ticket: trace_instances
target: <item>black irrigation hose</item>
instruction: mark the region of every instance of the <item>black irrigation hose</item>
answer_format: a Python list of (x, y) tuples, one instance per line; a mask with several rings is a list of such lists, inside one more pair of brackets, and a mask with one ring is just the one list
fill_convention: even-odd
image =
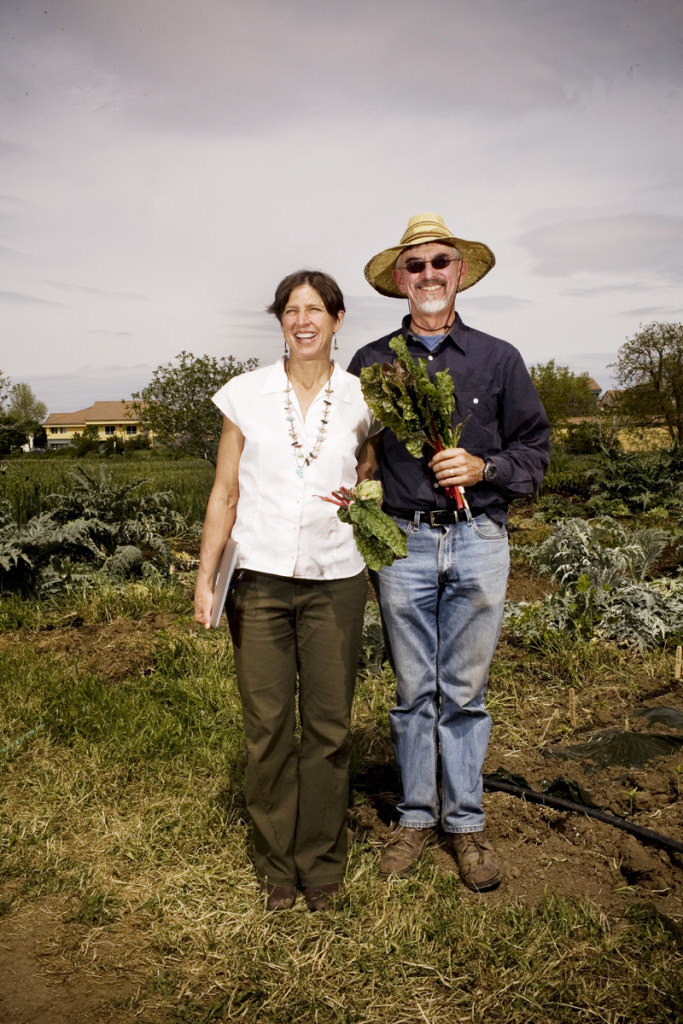
[(484, 789), (499, 791), (536, 803), (563, 811), (584, 814), (630, 833), (638, 838), (679, 853), (683, 853), (683, 843), (651, 830), (605, 812), (576, 802), (509, 783), (491, 779), (484, 776)]

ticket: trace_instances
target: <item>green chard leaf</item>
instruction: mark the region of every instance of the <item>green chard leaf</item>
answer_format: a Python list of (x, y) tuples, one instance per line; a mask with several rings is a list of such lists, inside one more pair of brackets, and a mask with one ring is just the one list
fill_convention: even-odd
[(438, 371), (433, 379), (429, 375), (427, 360), (419, 358), (416, 363), (412, 358), (402, 334), (391, 339), (390, 348), (397, 354), (394, 363), (376, 364), (362, 369), (360, 375), (362, 391), (367, 403), (383, 426), (391, 429), (413, 457), (421, 459), (426, 443), (434, 449), (457, 446), (463, 424), (453, 424), (455, 401), (452, 377), (447, 370)]
[(330, 496), (318, 496), (323, 500), (337, 505), (337, 516), (341, 522), (352, 525), (355, 542), (359, 552), (370, 569), (379, 570), (384, 566), (392, 564), (395, 559), (407, 557), (407, 539), (405, 534), (389, 516), (380, 509), (382, 494), (381, 485), (378, 481), (367, 480), (359, 483), (355, 489), (340, 488)]
[(394, 520), (385, 513), (373, 502), (362, 503), (357, 501), (349, 507), (351, 521), (358, 531), (377, 537), (382, 542), (388, 546), (396, 557), (407, 557), (407, 545), (405, 533), (397, 526)]

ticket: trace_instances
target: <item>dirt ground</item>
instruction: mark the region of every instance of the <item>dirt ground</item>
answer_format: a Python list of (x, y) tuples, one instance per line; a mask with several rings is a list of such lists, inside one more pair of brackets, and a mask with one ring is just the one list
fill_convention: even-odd
[[(486, 791), (484, 799), (488, 833), (504, 867), (504, 883), (494, 892), (478, 896), (463, 888), (464, 898), (495, 906), (514, 900), (534, 903), (551, 891), (570, 898), (583, 897), (617, 921), (629, 906), (644, 903), (672, 919), (683, 920), (683, 853), (669, 850), (662, 842), (643, 841), (612, 825), (578, 814), (546, 808), (502, 792)], [(607, 730), (624, 730), (639, 735), (672, 734), (672, 728), (649, 724), (636, 713), (644, 708), (673, 708), (683, 715), (683, 684), (670, 678), (654, 679), (645, 673), (635, 689), (600, 707), (577, 707), (580, 723), (565, 743), (548, 744), (539, 721), (536, 741), (508, 749), (493, 736), (484, 772), (502, 770), (523, 777), (535, 791), (560, 776), (584, 788), (597, 806), (683, 845), (683, 747), (635, 768), (623, 764), (599, 769), (590, 761), (555, 757), (563, 746), (580, 743)], [(0, 1024), (93, 1024), (102, 1020), (130, 1022), (134, 1016), (122, 1005), (137, 993), (145, 972), (132, 956), (126, 970), (113, 969), (111, 973), (55, 974), (51, 968), (54, 951), (72, 947), (88, 959), (87, 938), (83, 927), (66, 921), (57, 896), (34, 905), (19, 902), (0, 918)], [(76, 622), (52, 632), (44, 631), (37, 643), (85, 658), (88, 666), (114, 679), (125, 677), (130, 671), (152, 671), (149, 640), (158, 630), (170, 627), (175, 617), (149, 613), (136, 625), (118, 620), (93, 627)], [(391, 831), (397, 795), (396, 774), (391, 765), (371, 765), (355, 780), (356, 791), (365, 797), (351, 815), (355, 839), (379, 848)], [(548, 590), (525, 566), (516, 566), (511, 575), (509, 595), (512, 600), (533, 600)], [(445, 846), (436, 846), (430, 853), (439, 871), (454, 872), (457, 867)], [(558, 692), (557, 706), (545, 706), (545, 720), (567, 715), (566, 696)], [(106, 941), (117, 941), (100, 935), (97, 956), (106, 955)], [(503, 636), (498, 657), (504, 656), (506, 640)], [(113, 1000), (121, 1009), (111, 1010)]]
[[(614, 691), (599, 707), (577, 708), (577, 725), (565, 743), (547, 742), (547, 732), (552, 720), (570, 722), (566, 688), (554, 704), (551, 696), (535, 731), (531, 716), (524, 724), (526, 731), (538, 733), (539, 741), (507, 749), (493, 731), (484, 771), (485, 775), (501, 771), (520, 777), (535, 791), (542, 791), (547, 783), (559, 779), (578, 784), (600, 810), (674, 841), (680, 849), (671, 849), (666, 843), (645, 839), (580, 812), (558, 811), (485, 786), (486, 830), (503, 865), (504, 881), (498, 890), (479, 896), (463, 888), (466, 897), (494, 904), (515, 899), (534, 902), (551, 892), (571, 898), (581, 896), (610, 915), (620, 916), (629, 905), (646, 903), (668, 917), (683, 920), (683, 681), (673, 681), (673, 658), (671, 676), (655, 679), (645, 673), (627, 697)], [(369, 841), (380, 848), (393, 827), (398, 790), (397, 774), (391, 766), (371, 766), (357, 783), (369, 802), (355, 813), (357, 828)], [(601, 768), (592, 760), (564, 756), (564, 748), (582, 744), (598, 735), (606, 742), (626, 732), (626, 740), (675, 734), (674, 751), (638, 766), (619, 764)], [(506, 598), (514, 602), (539, 600), (552, 589), (547, 579), (535, 575), (526, 563), (512, 563)], [(640, 718), (643, 709), (671, 709), (679, 720), (676, 728)], [(430, 852), (439, 870), (457, 873), (455, 861), (443, 841)], [(503, 659), (510, 653), (504, 633), (495, 656)]]
[[(102, 1014), (103, 1008), (134, 998), (144, 983), (144, 973), (133, 964), (125, 973), (119, 970), (110, 972), (106, 975), (87, 969), (95, 957), (81, 926), (64, 922), (64, 905), (58, 898), (51, 898), (36, 904), (22, 904), (1, 919), (0, 946), (0, 1023), (5, 1024), (90, 1024), (103, 1020), (133, 1020), (132, 1015), (117, 1017)], [(116, 938), (97, 936), (97, 955), (100, 960), (114, 953)], [(85, 964), (84, 969), (71, 973), (63, 966), (70, 952), (78, 954), (74, 962)]]
[[(637, 768), (616, 766), (596, 770), (590, 763), (545, 756), (538, 748), (513, 753), (497, 749), (493, 742), (484, 771), (490, 774), (501, 768), (521, 776), (534, 791), (543, 790), (545, 782), (561, 778), (579, 784), (608, 815), (637, 824), (680, 845), (681, 853), (661, 842), (645, 840), (581, 812), (567, 812), (539, 805), (504, 792), (485, 791), (486, 830), (503, 866), (504, 882), (496, 891), (478, 896), (463, 888), (464, 897), (495, 905), (513, 900), (536, 903), (548, 892), (574, 899), (579, 895), (612, 917), (620, 917), (630, 904), (646, 904), (672, 919), (683, 920), (683, 804), (677, 769), (683, 762), (683, 744), (677, 753)], [(397, 781), (393, 767), (377, 766), (369, 769), (358, 782), (369, 801), (355, 812), (356, 826), (365, 839), (379, 848), (390, 833), (395, 816)], [(439, 871), (457, 872), (455, 861), (443, 842), (430, 851)], [(608, 714), (602, 714), (590, 733), (608, 733)], [(676, 706), (683, 714), (683, 694), (667, 695), (666, 706)], [(647, 707), (663, 704), (661, 697), (647, 698)]]

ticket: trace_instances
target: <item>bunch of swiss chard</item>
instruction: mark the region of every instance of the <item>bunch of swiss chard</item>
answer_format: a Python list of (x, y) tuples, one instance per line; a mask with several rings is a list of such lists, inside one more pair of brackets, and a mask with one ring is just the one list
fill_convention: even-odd
[[(455, 408), (455, 398), (452, 378), (448, 370), (438, 371), (433, 379), (429, 376), (426, 359), (413, 360), (402, 334), (391, 339), (390, 348), (397, 354), (394, 363), (377, 363), (361, 369), (360, 376), (362, 391), (366, 402), (382, 425), (392, 430), (414, 458), (422, 458), (425, 442), (435, 451), (457, 446), (466, 421), (453, 424), (452, 419)], [(448, 487), (444, 490), (448, 496), (455, 499), (458, 509), (463, 507), (463, 488)]]
[(353, 489), (343, 487), (334, 492), (328, 497), (318, 496), (338, 506), (337, 515), (342, 522), (352, 525), (357, 548), (370, 569), (378, 570), (384, 566), (392, 564), (395, 558), (404, 558), (407, 554), (407, 546), (406, 535), (388, 515), (381, 511), (382, 489), (378, 481), (364, 480)]

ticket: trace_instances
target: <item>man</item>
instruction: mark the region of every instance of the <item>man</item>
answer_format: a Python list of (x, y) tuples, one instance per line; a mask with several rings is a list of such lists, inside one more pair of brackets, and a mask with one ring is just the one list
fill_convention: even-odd
[[(435, 453), (426, 447), (422, 459), (414, 459), (388, 428), (382, 432), (377, 474), (384, 488), (384, 508), (408, 533), (408, 557), (382, 569), (375, 579), (389, 655), (397, 677), (397, 705), (389, 715), (401, 789), (398, 825), (380, 860), (379, 871), (386, 876), (408, 872), (437, 837), (440, 822), (467, 887), (482, 892), (497, 887), (502, 876), (492, 846), (483, 836), (482, 769), (491, 729), (484, 701), (490, 664), (500, 632), (509, 564), (506, 524), (508, 503), (515, 495), (530, 494), (540, 485), (549, 461), (549, 423), (519, 352), (508, 343), (466, 326), (454, 310), (456, 294), (480, 280), (493, 266), (496, 258), (487, 246), (455, 237), (436, 213), (413, 216), (399, 244), (379, 253), (365, 267), (366, 280), (381, 294), (408, 300), (410, 311), (400, 329), (358, 350), (348, 369), (357, 375), (364, 366), (395, 359), (388, 342), (401, 332), (413, 358), (427, 358), (430, 375), (446, 368), (453, 378), (456, 403), (454, 422), (467, 420), (458, 446)], [(444, 491), (464, 487), (469, 509), (460, 510)]]

